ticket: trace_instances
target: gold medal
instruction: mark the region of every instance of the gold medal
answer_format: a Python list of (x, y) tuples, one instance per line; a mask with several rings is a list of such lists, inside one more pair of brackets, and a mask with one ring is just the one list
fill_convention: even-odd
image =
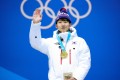
[(61, 56), (61, 58), (64, 58), (62, 59), (67, 58), (68, 54), (66, 51), (62, 51)]

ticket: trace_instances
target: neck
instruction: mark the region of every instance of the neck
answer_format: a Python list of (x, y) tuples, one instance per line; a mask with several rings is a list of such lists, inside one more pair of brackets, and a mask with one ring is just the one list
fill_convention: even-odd
[[(71, 34), (73, 31), (69, 29), (65, 32), (68, 32), (68, 30)], [(64, 33), (58, 30), (57, 33), (57, 34), (62, 33)]]

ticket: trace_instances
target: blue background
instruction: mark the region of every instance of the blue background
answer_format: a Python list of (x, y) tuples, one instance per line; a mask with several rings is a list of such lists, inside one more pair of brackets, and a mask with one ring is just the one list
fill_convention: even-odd
[[(31, 21), (23, 16), (20, 11), (20, 7), (22, 0), (0, 0), (0, 52), (0, 80), (27, 80), (25, 79), (34, 80), (48, 80), (48, 58), (47, 56), (40, 53), (39, 51), (35, 50), (30, 46), (29, 41), (29, 33)], [(91, 51), (91, 60), (92, 58), (91, 68), (88, 74), (85, 79), (86, 80), (120, 80), (120, 39), (119, 41), (120, 35), (120, 1), (118, 0), (91, 0), (92, 6), (92, 10), (91, 14), (87, 17), (83, 19), (81, 19), (79, 23), (75, 28), (77, 29), (78, 35), (84, 38), (89, 46)], [(28, 15), (32, 15), (33, 11), (40, 5), (34, 0), (28, 0), (26, 4), (24, 6), (25, 11)], [(75, 8), (79, 10), (80, 14), (84, 14), (87, 10), (87, 5), (84, 0), (75, 0), (74, 4), (73, 5)], [(60, 1), (61, 0), (51, 0), (49, 7), (53, 9), (56, 13), (63, 5)], [(52, 36), (52, 32), (56, 29), (54, 24), (53, 27), (50, 28), (46, 30), (42, 30), (42, 36), (46, 38)], [(48, 25), (51, 20), (44, 12), (43, 15), (42, 25)], [(74, 19), (71, 15), (73, 22), (77, 19)], [(42, 0), (45, 4), (46, 0)], [(65, 1), (69, 2), (69, 0)], [(57, 5), (59, 6), (55, 6), (55, 4)], [(19, 77), (15, 76), (18, 75)], [(6, 76), (7, 78), (3, 77)]]

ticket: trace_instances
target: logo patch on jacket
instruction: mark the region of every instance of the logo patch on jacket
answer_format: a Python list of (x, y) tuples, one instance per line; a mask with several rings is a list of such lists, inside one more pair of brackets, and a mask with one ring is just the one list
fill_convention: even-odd
[(73, 41), (72, 44), (76, 45), (78, 43), (75, 41)]

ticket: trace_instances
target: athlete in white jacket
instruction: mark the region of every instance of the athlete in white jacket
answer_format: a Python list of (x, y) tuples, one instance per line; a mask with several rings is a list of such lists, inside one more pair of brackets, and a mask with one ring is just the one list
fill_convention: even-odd
[(35, 10), (33, 16), (33, 20), (31, 24), (30, 33), (30, 43), (32, 47), (41, 52), (47, 55), (49, 59), (49, 71), (48, 76), (49, 80), (84, 80), (84, 79), (88, 72), (90, 68), (91, 60), (89, 47), (87, 45), (84, 39), (80, 37), (78, 37), (76, 32), (75, 28), (71, 27), (71, 21), (67, 12), (65, 8), (61, 8), (60, 11), (60, 12), (56, 19), (56, 25), (57, 29), (58, 30), (54, 31), (53, 36), (52, 38), (48, 38), (46, 39), (41, 37), (41, 30), (40, 28), (42, 17), (40, 14), (40, 10), (38, 9)]

